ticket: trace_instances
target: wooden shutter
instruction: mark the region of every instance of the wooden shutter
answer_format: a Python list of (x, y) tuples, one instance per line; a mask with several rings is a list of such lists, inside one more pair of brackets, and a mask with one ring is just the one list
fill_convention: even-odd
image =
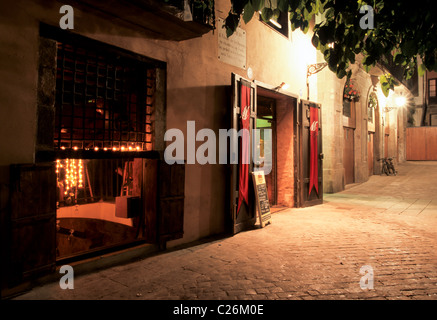
[(159, 216), (158, 221), (159, 243), (162, 244), (167, 241), (182, 238), (184, 232), (183, 228), (184, 220), (184, 196), (185, 174), (185, 164), (174, 164), (170, 165), (161, 160), (159, 164), (158, 183), (158, 208)]
[(11, 182), (10, 221), (10, 253), (9, 286), (14, 286), (34, 276), (39, 276), (55, 269), (56, 255), (56, 177), (54, 163), (45, 164), (15, 165), (11, 166), (11, 173), (10, 178)]
[[(231, 233), (235, 234), (239, 232), (253, 228), (256, 222), (256, 207), (254, 189), (250, 173), (253, 171), (252, 150), (253, 143), (252, 138), (252, 131), (256, 128), (257, 106), (257, 88), (255, 83), (251, 82), (236, 74), (232, 74), (232, 100), (231, 104), (232, 108), (230, 128), (240, 131), (240, 123), (241, 109), (240, 105), (241, 97), (241, 87), (243, 84), (250, 87), (251, 94), (250, 95), (251, 110), (250, 117), (250, 141), (249, 145), (250, 151), (249, 178), (249, 205), (247, 205), (243, 202), (239, 212), (237, 214), (238, 195), (239, 164), (232, 164), (230, 161), (230, 197), (231, 201), (230, 206), (232, 225)], [(230, 159), (238, 159), (238, 155), (232, 154), (232, 147), (229, 152), (230, 156)], [(238, 152), (240, 152), (240, 148), (238, 148)]]
[(159, 243), (164, 250), (166, 241), (182, 238), (183, 234), (184, 212), (184, 195), (185, 173), (185, 164), (179, 164), (167, 165), (164, 161), (155, 159), (144, 159), (143, 182), (144, 180), (143, 193), (143, 197), (145, 212), (145, 234), (148, 243)]
[[(298, 198), (299, 196), (298, 206), (305, 207), (323, 203), (323, 161), (322, 138), (322, 122), (321, 105), (316, 103), (304, 100), (301, 100), (299, 111), (299, 158), (300, 158), (299, 165), (300, 174), (299, 175), (299, 181), (300, 185)], [(310, 107), (318, 108), (319, 133), (318, 134), (318, 193), (312, 191), (309, 196), (310, 172)]]

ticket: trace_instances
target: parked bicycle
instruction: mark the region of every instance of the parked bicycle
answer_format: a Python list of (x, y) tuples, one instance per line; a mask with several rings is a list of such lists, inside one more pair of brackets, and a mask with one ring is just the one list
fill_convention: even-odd
[(377, 160), (380, 161), (384, 162), (383, 163), (381, 174), (386, 174), (387, 176), (391, 174), (396, 175), (397, 173), (393, 163), (393, 158), (381, 158)]

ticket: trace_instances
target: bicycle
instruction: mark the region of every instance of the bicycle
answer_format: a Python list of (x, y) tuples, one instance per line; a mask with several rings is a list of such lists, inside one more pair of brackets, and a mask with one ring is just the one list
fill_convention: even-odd
[(384, 172), (387, 176), (391, 174), (391, 173), (396, 176), (397, 172), (395, 168), (392, 160), (394, 159), (392, 158), (381, 158), (377, 160), (379, 161), (383, 161), (383, 165), (382, 169), (381, 174), (384, 174)]

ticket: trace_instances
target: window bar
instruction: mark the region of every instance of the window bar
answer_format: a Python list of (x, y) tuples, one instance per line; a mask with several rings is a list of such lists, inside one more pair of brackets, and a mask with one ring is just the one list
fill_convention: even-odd
[(63, 80), (64, 68), (63, 62), (64, 58), (64, 48), (63, 44), (58, 43), (58, 50), (61, 56), (61, 59), (58, 55), (57, 60), (58, 58), (57, 64), (57, 68), (60, 68), (60, 78), (59, 80), (57, 79), (58, 84), (61, 86), (62, 90), (60, 95), (60, 99), (59, 100), (59, 95), (57, 95), (57, 106), (59, 114), (58, 117), (59, 117), (58, 130), (57, 128), (58, 134), (58, 149), (62, 148), (61, 147), (62, 135), (62, 123), (63, 107), (62, 102), (63, 100), (64, 84)]
[[(86, 141), (86, 113), (87, 109), (86, 108), (87, 104), (86, 89), (86, 66), (87, 58), (86, 54), (87, 54), (86, 50), (84, 50), (83, 55), (83, 64), (84, 72), (83, 79), (80, 80), (84, 82), (80, 91), (80, 94), (82, 94), (82, 101), (83, 105), (82, 110), (82, 141)], [(76, 71), (77, 73), (77, 68)], [(77, 75), (76, 78), (77, 80)], [(85, 191), (86, 193), (86, 188)]]
[[(70, 138), (70, 148), (73, 148), (74, 138), (74, 124), (75, 112), (75, 108), (74, 93), (70, 93), (72, 98), (72, 114), (71, 119)], [(68, 60), (66, 59), (69, 59), (67, 55), (65, 56), (64, 57), (64, 67)], [(74, 71), (75, 70), (71, 70), (72, 75)], [(73, 47), (72, 49), (71, 47), (71, 55), (72, 53)], [(64, 82), (65, 80), (65, 73), (64, 75)], [(65, 91), (64, 92), (65, 94)]]
[[(111, 121), (109, 129), (110, 129), (110, 145), (111, 145), (113, 149), (117, 150), (116, 146), (115, 145), (115, 130), (116, 126), (115, 121), (116, 121), (115, 116), (115, 112), (111, 112)], [(104, 94), (105, 98), (105, 102), (108, 94), (107, 91), (107, 87), (105, 86)], [(106, 78), (109, 74), (109, 64), (108, 62), (106, 69)], [(113, 106), (114, 108), (114, 104), (113, 102)], [(108, 107), (109, 109), (109, 104)]]
[[(96, 139), (97, 125), (97, 121), (98, 93), (98, 87), (97, 66), (98, 54), (97, 52), (93, 52), (94, 55), (95, 53), (95, 59), (91, 60), (91, 57), (90, 60), (90, 67), (91, 69), (93, 63), (96, 63), (96, 67), (94, 75), (92, 79), (94, 82), (94, 91), (91, 97), (95, 99), (95, 107), (92, 114), (93, 122), (93, 130), (92, 141), (90, 141), (91, 146), (92, 144), (92, 148), (94, 147)], [(92, 75), (92, 72), (88, 72), (87, 71), (88, 76), (91, 73)], [(90, 87), (92, 83), (92, 81), (91, 80)]]

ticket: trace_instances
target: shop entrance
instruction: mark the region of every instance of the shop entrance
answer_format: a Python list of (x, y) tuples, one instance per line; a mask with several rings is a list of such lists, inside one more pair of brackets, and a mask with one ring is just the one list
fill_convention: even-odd
[[(229, 147), (229, 161), (235, 160), (238, 155), (239, 158), (244, 145), (250, 154), (250, 163), (244, 166), (241, 162), (235, 163), (230, 162), (229, 182), (230, 188), (230, 199), (231, 233), (235, 233), (252, 228), (256, 222), (256, 209), (251, 174), (254, 170), (262, 170), (266, 173), (267, 190), (270, 204), (275, 211), (287, 207), (293, 207), (297, 205), (299, 196), (298, 161), (299, 153), (298, 149), (297, 104), (298, 98), (288, 93), (278, 92), (277, 88), (255, 81), (249, 81), (238, 75), (232, 73), (232, 97), (230, 127), (239, 131), (243, 126), (242, 119), (246, 119), (250, 136), (246, 142), (242, 139), (238, 138), (238, 151)], [(259, 155), (255, 161), (252, 157), (253, 153), (252, 148), (259, 148), (253, 152)], [(247, 110), (251, 110), (248, 117)]]

